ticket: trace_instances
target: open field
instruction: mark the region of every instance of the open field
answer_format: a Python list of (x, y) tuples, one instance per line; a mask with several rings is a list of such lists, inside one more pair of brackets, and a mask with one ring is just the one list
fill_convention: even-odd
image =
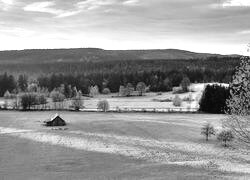
[[(152, 108), (159, 109), (168, 109), (166, 108), (173, 109), (184, 109), (182, 110), (191, 109), (196, 109), (195, 112), (199, 107), (199, 102), (206, 85), (211, 84), (219, 84), (223, 86), (228, 86), (227, 84), (219, 83), (199, 83), (195, 84), (190, 85), (190, 92), (182, 93), (177, 95), (181, 98), (182, 99), (184, 99), (189, 97), (193, 100), (189, 101), (182, 101), (182, 103), (180, 107), (176, 107), (174, 106), (172, 101), (171, 101), (175, 96), (176, 95), (172, 91), (168, 92), (163, 92), (159, 94), (154, 92), (146, 93), (145, 96), (125, 97), (114, 97), (112, 96), (117, 96), (117, 92), (109, 95), (100, 95), (96, 96), (93, 98), (88, 98), (84, 100), (84, 105), (86, 108), (93, 109), (97, 107), (97, 104), (99, 100), (101, 100), (105, 99), (109, 102), (110, 106), (110, 109), (114, 110), (118, 107), (122, 109), (128, 108), (128, 109), (132, 108), (145, 109), (154, 109)], [(167, 101), (166, 100), (170, 100), (170, 101), (171, 102)]]
[[(81, 111), (97, 111), (97, 105), (99, 101), (105, 99), (109, 102), (110, 110), (115, 111), (118, 109), (131, 111), (136, 108), (139, 111), (155, 111), (159, 112), (166, 111), (197, 111), (199, 107), (199, 102), (206, 85), (211, 84), (219, 84), (223, 86), (228, 86), (228, 84), (218, 83), (198, 83), (196, 84), (191, 84), (190, 88), (190, 92), (182, 93), (177, 95), (183, 100), (180, 107), (174, 107), (172, 100), (176, 95), (172, 92), (165, 92), (159, 93), (151, 92), (147, 93), (143, 96), (119, 97), (118, 98), (118, 93), (114, 93), (106, 95), (102, 94), (97, 95), (92, 98), (88, 97), (83, 97), (83, 103), (84, 107)], [(9, 109), (11, 109), (16, 99), (8, 99), (0, 98), (0, 106), (3, 107), (6, 102)], [(69, 99), (62, 102), (64, 109), (70, 109), (71, 103)], [(55, 109), (55, 106), (51, 99), (52, 98), (48, 98), (48, 103), (46, 106), (50, 109)], [(190, 98), (190, 101), (184, 101), (184, 99)]]
[(48, 179), (52, 180), (59, 179), (168, 179), (188, 179), (192, 180), (209, 179), (250, 179), (250, 151), (245, 147), (240, 148), (235, 144), (229, 148), (224, 148), (213, 138), (207, 144), (200, 135), (200, 128), (207, 121), (211, 123), (218, 129), (220, 129), (220, 120), (226, 117), (222, 115), (190, 114), (165, 114), (131, 113), (127, 114), (111, 113), (85, 113), (61, 112), (60, 116), (68, 122), (67, 130), (58, 130), (42, 126), (42, 122), (52, 116), (55, 112), (2, 112), (0, 114), (0, 180), (37, 180)]

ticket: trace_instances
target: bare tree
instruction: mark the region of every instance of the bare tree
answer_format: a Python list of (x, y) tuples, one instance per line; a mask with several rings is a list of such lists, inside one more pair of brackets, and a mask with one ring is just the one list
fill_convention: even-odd
[[(53, 103), (54, 101), (54, 108), (56, 109), (60, 108), (58, 109), (63, 109), (65, 97), (64, 94), (63, 94), (60, 92), (56, 90), (53, 90), (50, 94), (50, 98), (51, 96)], [(59, 106), (58, 108), (57, 104), (58, 102)]]
[(103, 111), (103, 112), (107, 112), (109, 109), (109, 104), (107, 100), (102, 100), (98, 102), (97, 107), (99, 109)]
[(228, 142), (232, 141), (234, 138), (233, 133), (229, 130), (224, 130), (220, 132), (217, 137), (218, 140), (224, 142), (224, 146), (226, 147)]
[(83, 92), (79, 91), (75, 94), (77, 95), (73, 97), (72, 100), (72, 107), (73, 107), (75, 111), (79, 111), (81, 107), (82, 109), (83, 105), (82, 93)]
[(230, 85), (231, 91), (230, 90), (231, 97), (227, 102), (228, 111), (229, 117), (225, 120), (224, 125), (227, 127), (231, 128), (231, 129), (235, 135), (239, 139), (244, 142), (250, 144), (250, 58), (248, 57), (243, 57), (240, 65), (237, 69), (232, 82)]
[(142, 96), (146, 91), (145, 92), (146, 86), (147, 85), (143, 82), (139, 82), (136, 87), (136, 89), (139, 93), (139, 96)]
[(206, 141), (208, 141), (209, 137), (212, 137), (210, 136), (215, 135), (215, 130), (213, 126), (209, 123), (205, 124), (201, 129), (201, 134), (205, 136), (206, 137)]
[(181, 86), (183, 91), (186, 92), (190, 91), (188, 89), (190, 85), (190, 79), (188, 77), (184, 77), (182, 81), (181, 82), (180, 86)]

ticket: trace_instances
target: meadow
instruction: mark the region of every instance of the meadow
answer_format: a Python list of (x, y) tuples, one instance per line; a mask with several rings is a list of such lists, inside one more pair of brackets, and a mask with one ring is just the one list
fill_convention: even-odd
[[(144, 94), (143, 96), (119, 97), (117, 93), (113, 93), (105, 95), (103, 94), (99, 94), (93, 97), (89, 97), (83, 96), (82, 99), (83, 103), (83, 107), (80, 111), (97, 111), (97, 105), (100, 100), (107, 100), (111, 111), (117, 111), (117, 109), (124, 111), (131, 111), (135, 110), (140, 112), (143, 111), (166, 112), (169, 111), (188, 111), (193, 112), (198, 110), (199, 106), (199, 101), (205, 88), (209, 83), (199, 83), (195, 84), (191, 84), (190, 88), (190, 92), (178, 94), (173, 93), (173, 91), (157, 93), (153, 92), (149, 92)], [(13, 104), (15, 104), (15, 99), (10, 99), (0, 98), (0, 106), (4, 106), (5, 102), (8, 109), (13, 109)], [(178, 95), (182, 100), (181, 106), (178, 107), (174, 106), (172, 101), (176, 95)], [(64, 109), (68, 110), (72, 104), (72, 100), (66, 99), (61, 104), (63, 105)], [(49, 109), (55, 109), (55, 104), (51, 98), (47, 98), (48, 102), (46, 105)], [(220, 83), (223, 86), (227, 86), (229, 85)], [(215, 84), (214, 82), (209, 84)], [(184, 100), (189, 99), (190, 100)], [(39, 105), (38, 108), (39, 110)]]
[(30, 112), (0, 111), (0, 179), (25, 180), (34, 179), (38, 180), (47, 179), (136, 179), (188, 179), (192, 180), (209, 179), (250, 179), (250, 153), (248, 147), (240, 146), (234, 141), (229, 148), (225, 148), (213, 136), (208, 143), (200, 134), (200, 129), (204, 123), (209, 122), (219, 131), (221, 127), (221, 120), (227, 117), (223, 115), (201, 114), (166, 114), (144, 113), (114, 113), (60, 112), (60, 116), (69, 124), (65, 127), (59, 128), (46, 127), (42, 125), (44, 120), (46, 120), (56, 113), (52, 111), (46, 112)]

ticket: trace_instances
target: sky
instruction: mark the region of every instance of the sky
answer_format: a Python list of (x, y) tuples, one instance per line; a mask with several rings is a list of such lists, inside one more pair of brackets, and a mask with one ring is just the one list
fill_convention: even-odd
[(187, 50), (197, 52), (202, 52), (226, 54), (247, 54), (247, 46), (250, 42), (250, 0), (69, 0), (49, 0), (45, 1), (33, 0), (0, 0), (0, 50), (68, 48), (76, 48), (93, 47), (107, 49), (167, 49), (171, 48)]

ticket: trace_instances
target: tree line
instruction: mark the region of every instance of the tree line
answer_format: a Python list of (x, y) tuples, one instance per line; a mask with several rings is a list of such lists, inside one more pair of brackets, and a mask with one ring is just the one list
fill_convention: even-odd
[(120, 86), (127, 86), (129, 82), (135, 88), (139, 82), (145, 83), (149, 90), (156, 92), (172, 90), (172, 87), (178, 86), (185, 77), (189, 79), (191, 83), (200, 82), (222, 82), (227, 83), (231, 81), (231, 78), (235, 71), (235, 67), (241, 62), (238, 58), (226, 58), (213, 58), (203, 59), (181, 60), (136, 60), (96, 62), (51, 63), (33, 64), (14, 64), (10, 65), (6, 64), (2, 64), (0, 68), (5, 70), (7, 72), (0, 75), (0, 96), (2, 96), (7, 89), (9, 92), (16, 91), (24, 91), (27, 87), (27, 83), (24, 82), (26, 77), (34, 77), (32, 78), (28, 78), (27, 81), (37, 83), (42, 88), (47, 88), (49, 92), (63, 84), (66, 87), (70, 86), (79, 89), (84, 94), (89, 94), (89, 87), (97, 85), (101, 92), (107, 88), (112, 92), (119, 92)]

